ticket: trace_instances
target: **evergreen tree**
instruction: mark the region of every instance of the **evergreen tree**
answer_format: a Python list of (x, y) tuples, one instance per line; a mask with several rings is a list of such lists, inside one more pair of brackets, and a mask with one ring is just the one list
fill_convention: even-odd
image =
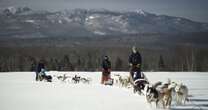
[(70, 61), (69, 57), (67, 56), (69, 55), (65, 55), (63, 59), (63, 63), (62, 61), (64, 70), (74, 71), (74, 67)]
[(30, 71), (36, 71), (37, 60), (36, 62), (35, 58), (34, 58), (30, 60), (33, 60), (31, 62), (31, 66)]
[(159, 65), (158, 63), (159, 69), (159, 71), (164, 71), (165, 70), (165, 66), (164, 61), (162, 55), (160, 55), (159, 60)]
[(55, 60), (53, 59), (55, 58), (51, 58), (49, 62), (49, 66), (50, 70), (57, 70), (57, 64)]
[(123, 69), (123, 62), (121, 58), (119, 57), (117, 57), (115, 63), (115, 70), (119, 70), (119, 71)]
[(19, 71), (23, 71), (24, 69), (24, 60), (23, 56), (19, 56), (18, 59), (18, 65)]

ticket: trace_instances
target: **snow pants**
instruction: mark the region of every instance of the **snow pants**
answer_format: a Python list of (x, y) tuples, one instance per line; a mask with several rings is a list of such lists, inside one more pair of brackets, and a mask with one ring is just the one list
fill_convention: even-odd
[(110, 78), (110, 70), (109, 69), (107, 70), (103, 69), (102, 73), (101, 84), (104, 84), (104, 82), (109, 80)]

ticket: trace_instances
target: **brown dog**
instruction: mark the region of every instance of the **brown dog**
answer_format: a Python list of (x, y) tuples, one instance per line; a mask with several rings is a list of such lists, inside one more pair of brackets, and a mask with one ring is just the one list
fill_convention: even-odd
[(173, 92), (176, 85), (175, 83), (167, 83), (169, 84), (164, 84), (161, 88), (161, 90), (159, 92), (158, 101), (157, 99), (156, 105), (157, 107), (160, 101), (161, 103), (163, 108), (166, 109), (170, 108), (172, 100), (172, 90)]

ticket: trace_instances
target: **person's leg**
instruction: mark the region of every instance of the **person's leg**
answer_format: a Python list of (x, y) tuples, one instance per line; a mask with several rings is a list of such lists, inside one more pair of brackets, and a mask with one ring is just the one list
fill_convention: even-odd
[(141, 74), (141, 70), (142, 69), (138, 68), (137, 67), (136, 72), (137, 70), (136, 79), (141, 79), (142, 78)]
[(105, 75), (104, 76), (104, 84), (106, 82), (108, 77)]
[(111, 74), (110, 73), (112, 72), (108, 71), (108, 73), (107, 80), (111, 79)]
[(39, 80), (38, 76), (38, 72), (36, 72), (36, 78), (35, 78), (37, 82)]
[(134, 83), (134, 79), (133, 77), (134, 75), (133, 68), (131, 66), (130, 71), (130, 82), (133, 86)]
[(103, 70), (102, 77), (102, 84), (106, 83), (104, 82), (107, 81), (108, 81), (108, 71), (107, 70)]
[(104, 75), (102, 71), (101, 83), (102, 84), (104, 84)]

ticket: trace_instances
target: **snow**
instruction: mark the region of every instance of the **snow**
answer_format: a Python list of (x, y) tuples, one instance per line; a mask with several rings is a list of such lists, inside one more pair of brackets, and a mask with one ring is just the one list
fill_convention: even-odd
[(6, 9), (8, 9), (10, 13), (14, 14), (18, 11), (17, 10), (15, 7), (11, 6)]
[(135, 11), (137, 12), (136, 13), (140, 14), (141, 15), (146, 16), (146, 14), (144, 10), (140, 9), (139, 9)]
[(96, 17), (92, 16), (89, 16), (89, 19), (94, 19)]
[(25, 22), (31, 23), (35, 23), (35, 20), (25, 20)]
[(61, 24), (63, 23), (62, 20), (58, 20), (58, 23)]
[[(156, 109), (147, 104), (144, 96), (139, 96), (138, 94), (134, 94), (131, 89), (122, 88), (117, 86), (105, 86), (100, 84), (101, 72), (64, 72), (52, 71), (46, 73), (52, 75), (54, 79), (52, 83), (46, 82), (37, 82), (34, 80), (35, 74), (34, 72), (6, 72), (0, 73), (0, 110), (137, 110), (135, 109), (149, 110)], [(208, 81), (208, 73), (198, 72), (145, 72), (145, 74), (149, 80), (153, 83), (159, 81), (166, 81), (169, 77), (172, 81), (181, 82), (188, 86), (190, 95), (190, 101), (184, 106), (176, 106), (172, 105), (172, 110), (190, 110), (192, 109), (197, 110), (204, 109), (208, 109), (208, 89), (207, 85)], [(53, 76), (62, 75), (65, 74), (68, 76), (74, 76), (75, 74), (79, 75), (83, 77), (88, 77), (92, 78), (92, 82), (89, 84), (78, 83), (80, 84), (74, 84), (69, 81), (62, 82)], [(129, 72), (112, 72), (112, 77), (115, 74), (119, 74), (123, 76), (127, 76)]]
[(67, 17), (63, 17), (65, 18), (63, 19), (69, 23), (71, 23), (73, 20)]
[(85, 18), (87, 19), (85, 19), (86, 21), (93, 20), (100, 17), (100, 15), (94, 14), (92, 15), (91, 15)]
[(94, 34), (101, 35), (107, 35), (103, 32), (99, 31), (94, 31)]

